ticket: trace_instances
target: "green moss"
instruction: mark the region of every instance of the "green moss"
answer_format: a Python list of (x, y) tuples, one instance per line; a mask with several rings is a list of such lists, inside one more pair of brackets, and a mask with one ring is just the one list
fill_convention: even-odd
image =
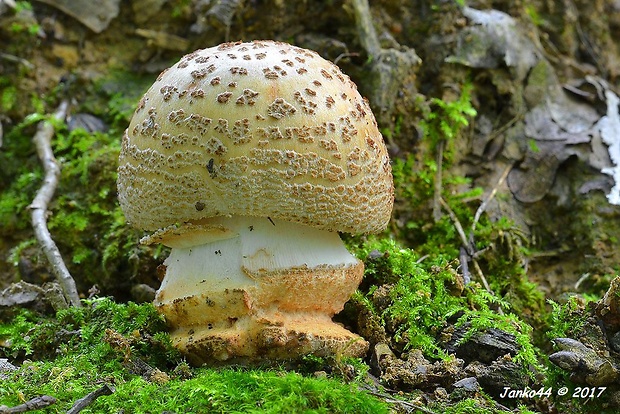
[[(493, 292), (511, 305), (517, 314), (528, 314), (528, 322), (540, 327), (546, 323), (546, 313), (543, 294), (536, 285), (528, 280), (523, 266), (524, 260), (528, 253), (526, 241), (511, 222), (505, 218), (492, 222), (484, 213), (477, 222), (473, 236), (475, 251), (487, 253), (479, 255), (477, 260)], [(407, 220), (397, 235), (406, 245), (414, 249), (419, 256), (428, 256), (433, 260), (440, 257), (447, 261), (457, 259), (463, 243), (457, 231), (456, 224), (450, 216), (445, 214), (436, 222), (430, 215), (430, 205), (434, 190), (433, 185), (434, 163), (429, 161), (427, 167), (418, 172), (414, 170), (415, 159), (411, 156), (405, 161), (397, 160), (394, 164), (394, 175), (397, 199), (403, 204), (397, 207), (396, 214)], [(455, 192), (456, 188), (464, 188), (471, 187), (469, 181), (463, 178), (446, 175), (443, 180), (444, 198), (469, 237), (478, 204), (471, 201), (479, 199), (482, 193), (481, 188), (473, 188), (467, 191)]]
[[(45, 394), (57, 398), (58, 402), (46, 411), (51, 413), (64, 412), (79, 398), (107, 383), (113, 385), (116, 390), (114, 394), (100, 398), (83, 412), (126, 412), (139, 413), (171, 411), (178, 412), (293, 412), (340, 413), (388, 413), (387, 405), (363, 392), (358, 391), (355, 384), (349, 385), (337, 380), (306, 377), (297, 373), (278, 370), (209, 369), (205, 368), (193, 370), (185, 366), (178, 354), (171, 346), (163, 321), (152, 305), (118, 304), (108, 299), (87, 300), (83, 309), (69, 309), (58, 312), (55, 318), (44, 318), (24, 309), (8, 323), (0, 325), (0, 339), (10, 347), (1, 348), (6, 355), (12, 358), (36, 357), (37, 362), (25, 361), (21, 369), (0, 384), (0, 405), (17, 406), (22, 400)], [(133, 374), (131, 360), (137, 358), (166, 373), (155, 380)]]
[[(514, 335), (520, 349), (515, 359), (522, 367), (525, 375), (531, 375), (530, 365), (541, 369), (534, 342), (532, 326), (543, 333), (549, 320), (542, 292), (527, 279), (524, 265), (528, 250), (526, 241), (512, 223), (506, 219), (492, 220), (484, 213), (473, 222), (483, 194), (482, 189), (473, 187), (470, 179), (451, 174), (449, 167), (455, 158), (458, 139), (476, 112), (471, 103), (471, 85), (466, 83), (457, 99), (452, 102), (432, 99), (422, 124), (427, 151), (394, 160), (393, 169), (395, 188), (395, 222), (400, 223), (397, 229), (391, 229), (396, 241), (387, 238), (365, 241), (358, 240), (358, 248), (351, 244), (357, 255), (366, 262), (365, 292), (357, 295), (366, 297), (366, 301), (357, 300), (372, 309), (371, 296), (378, 286), (393, 285), (390, 290), (391, 305), (380, 315), (387, 326), (396, 326), (396, 340), (404, 340), (409, 348), (421, 349), (429, 358), (448, 358), (439, 338), (443, 329), (450, 325), (467, 326), (469, 330), (464, 340), (476, 333), (492, 328), (497, 328)], [(458, 224), (462, 226), (471, 248), (477, 253), (476, 261), (489, 286), (489, 291), (481, 286), (482, 281), (470, 261), (470, 277), (474, 280), (464, 287), (460, 257), (463, 241), (457, 229)], [(444, 170), (441, 186), (436, 187), (438, 165), (434, 150), (441, 140), (445, 143), (442, 162)], [(453, 216), (443, 209), (444, 214), (437, 219), (431, 215), (438, 187), (441, 197), (449, 207)]]
[(118, 304), (109, 299), (103, 299), (87, 300), (83, 308), (71, 308), (58, 311), (54, 318), (47, 318), (28, 310), (21, 310), (10, 323), (0, 325), (0, 337), (11, 345), (7, 348), (1, 348), (0, 351), (13, 358), (27, 358), (34, 354), (39, 358), (50, 358), (71, 356), (75, 353), (86, 354), (101, 360), (115, 356), (113, 350), (103, 339), (104, 331), (108, 329), (131, 338), (130, 345), (139, 356), (156, 365), (161, 365), (174, 358), (179, 362), (179, 357), (171, 347), (168, 339), (154, 338), (166, 329), (163, 319), (151, 304), (138, 305), (134, 303)]
[[(477, 111), (473, 106), (471, 100), (471, 91), (473, 87), (472, 83), (467, 82), (462, 85), (460, 94), (458, 98), (452, 102), (448, 102), (438, 98), (431, 98), (430, 104), (432, 109), (421, 123), (426, 139), (429, 139), (434, 148), (442, 139), (451, 142), (458, 137), (462, 129), (468, 125), (471, 118), (477, 116)], [(446, 153), (450, 153), (449, 149)]]
[(3, 78), (0, 78), (0, 86), (4, 86), (0, 91), (0, 107), (4, 112), (8, 112), (13, 108), (17, 101), (17, 88), (12, 85), (3, 85)]
[[(80, 275), (76, 280), (81, 291), (96, 283), (103, 292), (116, 294), (116, 288), (123, 288), (135, 274), (136, 266), (130, 265), (137, 255), (149, 262), (155, 253), (153, 249), (137, 246), (142, 233), (128, 228), (116, 197), (116, 173), (121, 137), (120, 130), (113, 128), (106, 132), (88, 132), (82, 129), (68, 130), (65, 124), (56, 122), (52, 146), (61, 168), (61, 175), (56, 193), (49, 207), (48, 227), (63, 255), (71, 273)], [(31, 139), (37, 123), (49, 118), (36, 114), (30, 116), (7, 133), (3, 150), (0, 154), (0, 163), (7, 168), (0, 174), (5, 188), (0, 185), (3, 195), (0, 199), (0, 236), (13, 237), (21, 235), (15, 244), (20, 246), (32, 239), (30, 228), (30, 212), (28, 208), (41, 184), (43, 171), (31, 145)], [(130, 115), (125, 101), (117, 97), (113, 101), (109, 113), (113, 123), (125, 124)], [(21, 248), (16, 248), (13, 255), (14, 263), (18, 262)], [(151, 278), (156, 278), (153, 270)]]
[(78, 357), (59, 361), (54, 364), (29, 364), (25, 373), (14, 375), (9, 382), (0, 387), (0, 404), (16, 405), (21, 403), (19, 395), (26, 399), (43, 394), (54, 396), (59, 402), (46, 411), (52, 413), (65, 412), (75, 400), (99, 388), (98, 382), (114, 383), (115, 391), (112, 395), (101, 397), (82, 412), (86, 413), (117, 412), (121, 410), (134, 413), (165, 412), (165, 411), (191, 413), (207, 412), (222, 413), (250, 413), (254, 412), (271, 413), (388, 413), (388, 405), (356, 389), (354, 385), (348, 385), (336, 380), (305, 377), (294, 372), (226, 369), (217, 370), (205, 368), (194, 370), (192, 379), (173, 378), (162, 384), (153, 383), (137, 376), (125, 376), (112, 372), (101, 371), (102, 367), (92, 363), (84, 358)]
[(548, 301), (552, 308), (550, 328), (546, 333), (549, 340), (557, 338), (575, 338), (580, 336), (581, 331), (585, 324), (588, 316), (586, 309), (587, 301), (576, 295), (572, 295), (566, 302), (561, 304), (551, 300)]
[[(536, 352), (531, 342), (531, 327), (512, 312), (508, 302), (491, 294), (474, 281), (463, 288), (461, 277), (457, 272), (454, 257), (450, 254), (436, 254), (431, 257), (422, 258), (413, 250), (404, 248), (392, 240), (369, 240), (356, 254), (366, 262), (366, 277), (378, 285), (394, 284), (390, 291), (391, 304), (381, 315), (387, 323), (398, 326), (395, 339), (406, 338), (407, 347), (422, 350), (426, 356), (434, 358), (449, 358), (439, 340), (441, 332), (452, 321), (456, 327), (468, 324), (468, 333), (464, 340), (477, 332), (482, 332), (490, 328), (497, 328), (514, 335), (520, 349), (514, 360), (522, 365), (524, 373), (529, 372), (529, 367), (538, 365)], [(504, 316), (496, 312), (499, 305), (504, 310)], [(380, 252), (380, 256), (370, 255), (370, 252)]]

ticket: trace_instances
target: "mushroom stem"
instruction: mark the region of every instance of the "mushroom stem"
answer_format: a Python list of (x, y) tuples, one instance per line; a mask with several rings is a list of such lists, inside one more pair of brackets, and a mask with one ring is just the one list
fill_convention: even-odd
[(184, 351), (195, 364), (211, 361), (262, 359), (291, 359), (307, 353), (332, 354), (339, 351), (349, 355), (360, 355), (366, 351), (367, 344), (362, 339), (331, 321), (331, 317), (342, 309), (345, 303), (358, 286), (363, 274), (363, 263), (350, 254), (336, 233), (288, 222), (263, 218), (232, 216), (204, 221), (187, 233), (168, 239), (163, 235), (163, 243), (171, 245), (172, 251), (165, 262), (166, 274), (154, 303), (166, 317), (173, 329), (172, 336), (175, 345)]

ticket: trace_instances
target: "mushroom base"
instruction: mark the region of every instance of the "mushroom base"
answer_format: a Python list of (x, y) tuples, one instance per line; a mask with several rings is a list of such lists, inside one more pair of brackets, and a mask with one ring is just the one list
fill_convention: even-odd
[[(310, 353), (319, 356), (338, 355), (359, 357), (365, 354), (369, 344), (359, 336), (332, 321), (331, 316), (342, 308), (362, 279), (364, 264), (360, 262), (343, 270), (334, 278), (334, 269), (325, 272), (320, 269), (297, 269), (288, 275), (261, 275), (262, 282), (258, 286), (207, 293), (175, 299), (170, 303), (158, 305), (159, 311), (165, 315), (173, 330), (171, 334), (173, 345), (183, 353), (191, 364), (199, 366), (208, 363), (247, 363), (271, 360), (293, 360)], [(297, 290), (303, 288), (304, 296), (300, 296)], [(328, 297), (335, 289), (334, 297)]]
[(305, 355), (311, 354), (324, 357), (332, 355), (338, 355), (360, 357), (368, 351), (368, 343), (359, 336), (328, 320), (319, 321), (305, 318), (298, 320), (292, 320), (282, 326), (249, 319), (238, 321), (235, 329), (226, 329), (215, 332), (203, 328), (188, 336), (186, 330), (176, 331), (173, 335), (177, 348), (184, 354), (192, 365), (199, 366), (206, 364), (236, 363), (249, 364), (271, 361), (295, 360)]
[(295, 360), (304, 355), (326, 356), (330, 355), (361, 356), (368, 350), (368, 343), (359, 336), (332, 321), (331, 317), (341, 309), (362, 280), (364, 264), (348, 253), (338, 235), (296, 224), (244, 217), (232, 219), (218, 219), (216, 224), (230, 230), (231, 237), (191, 247), (174, 248), (166, 262), (166, 275), (154, 303), (170, 324), (173, 345), (181, 351), (192, 365), (232, 363), (261, 363), (267, 361)]

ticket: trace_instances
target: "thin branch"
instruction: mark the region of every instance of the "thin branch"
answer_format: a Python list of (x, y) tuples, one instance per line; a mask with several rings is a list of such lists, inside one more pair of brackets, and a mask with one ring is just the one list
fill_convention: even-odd
[(473, 235), (475, 231), (476, 226), (481, 216), (486, 210), (490, 202), (496, 194), (499, 188), (505, 180), (512, 169), (513, 165), (511, 162), (505, 169), (500, 177), (498, 181), (489, 194), (483, 201), (477, 210), (475, 214), (471, 229), (470, 235), (470, 239), (473, 239)]
[(35, 66), (30, 62), (25, 59), (22, 58), (17, 56), (5, 53), (0, 52), (0, 59), (18, 63), (23, 65), (24, 66), (29, 69), (34, 69)]
[(77, 414), (91, 404), (98, 398), (102, 396), (110, 395), (115, 392), (115, 387), (105, 384), (100, 388), (88, 394), (82, 398), (77, 400), (72, 407), (68, 410), (66, 414)]
[(473, 246), (468, 243), (467, 237), (465, 234), (464, 229), (458, 218), (454, 212), (444, 199), (440, 196), (439, 201), (441, 205), (448, 213), (455, 227), (460, 238), (462, 243), (466, 250), (468, 255), (472, 257), (475, 252), (474, 251)]
[(471, 274), (469, 270), (469, 264), (468, 266), (469, 258), (469, 257), (466, 250), (464, 246), (461, 246), (459, 250), (459, 259), (461, 267), (461, 271), (463, 275), (463, 279), (464, 285), (468, 285), (471, 281)]
[(360, 54), (356, 52), (346, 52), (342, 53), (334, 59), (333, 63), (337, 65), (340, 60), (349, 57), (358, 57)]
[[(471, 276), (469, 271), (468, 262), (471, 261), (477, 274), (485, 288), (488, 292), (494, 295), (494, 293), (491, 289), (475, 257), (476, 252), (473, 240), (468, 240), (460, 221), (454, 212), (443, 198), (438, 199), (442, 206), (448, 213), (462, 242), (462, 246), (460, 250), (459, 259), (464, 280), (466, 283)], [(500, 314), (503, 314), (501, 307), (499, 310)]]
[[(477, 261), (478, 260), (472, 259), (473, 266), (477, 273), (485, 288), (490, 294), (495, 295), (495, 294), (489, 285)], [(498, 306), (497, 312), (501, 315), (504, 315), (503, 311), (501, 307), (502, 306)]]
[(491, 133), (487, 139), (487, 143), (493, 140), (497, 137), (504, 133), (518, 121), (522, 119), (524, 117), (525, 111), (520, 110), (511, 120), (510, 120), (499, 128)]
[(30, 411), (39, 410), (47, 407), (53, 404), (57, 401), (54, 397), (45, 395), (34, 398), (22, 404), (12, 407), (0, 406), (0, 414), (15, 414), (22, 413)]
[[(47, 226), (47, 209), (57, 187), (60, 175), (60, 167), (54, 156), (51, 146), (51, 140), (54, 133), (54, 125), (48, 121), (41, 121), (33, 140), (36, 147), (38, 156), (44, 168), (45, 176), (42, 184), (29, 208), (31, 209), (32, 225), (37, 239), (47, 258), (68, 302), (73, 306), (80, 307), (81, 303), (75, 283), (64, 262), (58, 248), (52, 238)], [(68, 101), (62, 101), (52, 118), (60, 121), (65, 119), (68, 107)]]

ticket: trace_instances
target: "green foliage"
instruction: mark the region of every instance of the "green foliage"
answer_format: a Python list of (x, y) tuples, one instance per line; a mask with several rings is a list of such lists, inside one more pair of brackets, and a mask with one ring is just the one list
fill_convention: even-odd
[(410, 155), (404, 160), (397, 158), (393, 160), (392, 169), (396, 199), (405, 201), (410, 204), (409, 211), (414, 211), (423, 206), (432, 198), (434, 189), (433, 186), (434, 177), (437, 167), (435, 161), (426, 161), (422, 167), (416, 168), (416, 158), (412, 155)]
[[(375, 399), (357, 391), (352, 387), (333, 380), (308, 378), (295, 373), (287, 373), (255, 370), (247, 371), (202, 369), (197, 371), (196, 378), (184, 381), (174, 381), (162, 387), (152, 384), (145, 384), (143, 380), (137, 378), (115, 393), (111, 398), (103, 399), (92, 407), (108, 413), (120, 407), (128, 411), (138, 413), (150, 411), (145, 407), (157, 407), (158, 412), (169, 410), (176, 412), (202, 412), (251, 413), (256, 412), (279, 413), (289, 412), (344, 413), (388, 413), (387, 407)], [(140, 393), (136, 394), (134, 389), (141, 388)]]
[(561, 304), (551, 300), (548, 301), (552, 308), (550, 320), (550, 328), (546, 333), (548, 339), (552, 340), (556, 338), (573, 338), (578, 336), (583, 326), (585, 325), (588, 314), (585, 310), (586, 301), (575, 295), (570, 297), (565, 303)]
[[(11, 23), (10, 30), (14, 33), (19, 33), (26, 32), (31, 36), (35, 36), (41, 29), (39, 24), (33, 18), (32, 23), (26, 24), (22, 22), (18, 21), (14, 21)], [(15, 13), (32, 13), (32, 6), (29, 1), (16, 1), (15, 4)]]
[(15, 4), (15, 10), (16, 12), (27, 11), (32, 11), (32, 6), (30, 2), (22, 0), (23, 1), (16, 1)]
[[(49, 207), (51, 213), (48, 219), (48, 227), (68, 263), (70, 270), (82, 275), (78, 282), (89, 284), (97, 283), (101, 288), (106, 290), (116, 284), (109, 278), (122, 263), (127, 263), (136, 251), (140, 233), (127, 228), (124, 217), (116, 199), (116, 172), (118, 155), (120, 150), (120, 134), (113, 130), (107, 133), (93, 133), (80, 129), (69, 131), (64, 124), (56, 122), (56, 131), (52, 144), (55, 155), (61, 167), (61, 175), (55, 197)], [(41, 184), (43, 172), (30, 141), (37, 123), (48, 118), (34, 113), (9, 132), (5, 140), (5, 151), (0, 154), (0, 162), (7, 166), (5, 183), (7, 187), (0, 198), (0, 235), (11, 235), (30, 228), (29, 206)], [(127, 115), (121, 108), (122, 104), (119, 98), (110, 113), (119, 119)], [(17, 262), (19, 253), (24, 249), (14, 249), (13, 262)], [(131, 271), (130, 266), (125, 266), (126, 271)]]
[(531, 4), (528, 4), (524, 6), (524, 10), (527, 15), (530, 19), (533, 24), (537, 26), (541, 26), (546, 23), (545, 22), (545, 21), (538, 11), (536, 10), (535, 6)]
[(167, 325), (151, 304), (138, 305), (134, 303), (118, 304), (109, 299), (86, 300), (84, 308), (70, 308), (58, 311), (55, 318), (45, 318), (31, 311), (23, 310), (9, 323), (0, 325), (0, 337), (12, 345), (0, 350), (13, 358), (26, 357), (35, 354), (39, 358), (46, 357), (51, 358), (81, 354), (87, 354), (96, 360), (117, 359), (115, 352), (104, 339), (105, 329), (110, 329), (119, 334), (130, 338), (131, 347), (137, 355), (155, 365), (166, 365), (171, 359), (179, 361), (178, 353), (172, 349), (167, 336), (164, 341), (153, 339), (156, 334), (165, 330)]
[[(101, 397), (82, 412), (87, 413), (118, 412), (144, 413), (169, 412), (198, 413), (202, 412), (225, 413), (388, 413), (388, 405), (356, 389), (354, 385), (348, 385), (336, 380), (305, 377), (293, 372), (225, 369), (219, 370), (204, 368), (193, 371), (193, 378), (185, 379), (175, 377), (163, 384), (154, 383), (137, 376), (126, 376), (119, 373), (94, 364), (85, 357), (76, 355), (73, 359), (66, 358), (54, 364), (46, 363), (30, 363), (21, 375), (14, 375), (9, 382), (0, 386), (0, 404), (11, 405), (21, 404), (20, 395), (27, 399), (42, 394), (54, 396), (59, 401), (45, 412), (64, 413), (76, 400), (100, 387), (100, 382), (114, 383), (115, 391), (111, 396)], [(36, 384), (36, 388), (29, 384)]]
[[(457, 327), (467, 324), (469, 330), (466, 339), (477, 332), (482, 332), (491, 327), (513, 334), (521, 348), (514, 360), (523, 365), (524, 373), (528, 371), (528, 365), (538, 365), (535, 351), (531, 342), (531, 327), (510, 312), (510, 304), (498, 297), (489, 293), (477, 283), (473, 282), (463, 288), (461, 277), (457, 272), (451, 255), (438, 253), (423, 260), (412, 250), (402, 247), (392, 240), (369, 240), (357, 254), (366, 261), (366, 277), (380, 284), (393, 284), (390, 294), (393, 303), (383, 312), (383, 319), (399, 326), (397, 330), (397, 337), (405, 337), (409, 348), (421, 349), (425, 355), (434, 358), (448, 358), (438, 339), (442, 330), (451, 322)], [(370, 251), (378, 251), (382, 255), (372, 259), (368, 259)], [(503, 308), (505, 316), (496, 312), (499, 305)]]
[[(92, 234), (104, 223), (105, 227), (110, 228), (110, 224), (115, 225), (118, 217), (114, 190), (116, 175), (115, 167), (119, 149), (118, 140), (108, 135), (99, 133), (89, 133), (80, 129), (71, 132), (59, 131), (54, 150), (63, 167), (63, 182), (59, 189), (59, 195), (55, 203), (54, 214), (47, 223), (50, 230), (63, 235), (63, 242), (70, 246), (73, 253), (73, 263), (85, 262), (92, 265), (99, 259), (100, 249), (93, 243)], [(88, 187), (98, 190), (85, 192), (81, 190)]]
[[(408, 320), (408, 339), (431, 355), (442, 357), (435, 333), (443, 327), (443, 320), (455, 315), (461, 325), (467, 322), (473, 333), (494, 325), (514, 334), (522, 347), (521, 361), (535, 362), (536, 358), (530, 335), (532, 327), (543, 328), (549, 322), (542, 292), (528, 280), (524, 268), (525, 258), (528, 254), (527, 241), (509, 220), (503, 218), (492, 222), (485, 213), (480, 216), (474, 226), (474, 220), (483, 192), (481, 188), (472, 187), (470, 179), (453, 175), (446, 169), (442, 175), (441, 196), (455, 217), (446, 212), (437, 220), (431, 213), (436, 194), (437, 164), (435, 160), (425, 159), (410, 154), (405, 160), (394, 159), (393, 172), (397, 200), (395, 214), (402, 225), (396, 237), (414, 250), (385, 246), (381, 252), (388, 251), (389, 261), (376, 268), (376, 263), (370, 263), (367, 275), (373, 284), (396, 283), (394, 291), (398, 298), (390, 310), (396, 317)], [(476, 112), (471, 103), (471, 84), (465, 84), (458, 99), (452, 102), (431, 99), (431, 113), (426, 114), (424, 124), (424, 139), (434, 147), (441, 141), (445, 142), (444, 161), (452, 158), (453, 144)], [(476, 283), (469, 284), (462, 294), (454, 296), (452, 290), (461, 276), (457, 270), (463, 241), (457, 230), (457, 223), (462, 226), (471, 248), (478, 253), (476, 260), (489, 285), (491, 293)], [(496, 309), (502, 307), (507, 316), (496, 315)], [(477, 272), (470, 266), (471, 277), (476, 281)], [(420, 264), (415, 263), (420, 257), (425, 257)], [(381, 273), (381, 278), (372, 273)]]
[[(467, 398), (457, 402), (453, 404), (445, 405), (447, 404), (438, 404), (437, 411), (446, 414), (494, 414), (502, 412), (498, 409), (491, 408), (483, 405), (479, 400), (472, 398)], [(486, 398), (492, 407), (493, 403), (490, 398)]]
[(438, 98), (432, 98), (431, 101), (432, 112), (428, 113), (421, 125), (425, 133), (425, 137), (435, 146), (442, 140), (450, 141), (457, 137), (462, 128), (469, 125), (469, 118), (478, 115), (471, 102), (471, 95), (472, 83), (465, 83), (462, 87), (460, 97), (451, 103)]
[(33, 238), (27, 239), (22, 241), (15, 247), (11, 249), (8, 261), (10, 263), (14, 265), (12, 266), (17, 266), (19, 262), (19, 258), (24, 250), (36, 244), (36, 240), (33, 236)]
[(188, 8), (189, 10), (191, 6), (191, 1), (189, 0), (179, 0), (174, 3), (174, 6), (172, 10), (172, 16), (173, 18), (177, 18), (181, 17), (188, 12)]
[[(56, 413), (64, 412), (78, 399), (100, 387), (104, 383), (112, 384), (116, 390), (112, 395), (99, 398), (83, 412), (90, 413), (125, 411), (135, 413), (162, 412), (169, 410), (175, 412), (263, 412), (388, 413), (388, 407), (377, 399), (357, 390), (356, 386), (329, 379), (309, 378), (293, 372), (261, 370), (215, 369), (189, 369), (170, 345), (169, 337), (165, 332), (165, 324), (152, 305), (118, 304), (108, 299), (87, 300), (83, 309), (73, 308), (59, 311), (55, 318), (44, 318), (24, 309), (8, 323), (0, 325), (0, 338), (11, 346), (1, 348), (7, 356), (15, 357), (36, 355), (38, 362), (25, 361), (20, 370), (11, 374), (9, 379), (0, 383), (0, 405), (14, 406), (41, 394), (54, 396), (58, 401), (45, 412)], [(132, 373), (131, 358), (138, 358), (151, 366), (169, 372), (158, 382)]]
[[(0, 96), (0, 108), (4, 112), (8, 112), (13, 108), (17, 101), (17, 89), (14, 85), (9, 85), (4, 87), (1, 91)], [(0, 79), (0, 85), (2, 85), (1, 77)]]
[(135, 104), (134, 99), (129, 99), (122, 93), (118, 92), (113, 94), (110, 98), (108, 102), (108, 107), (109, 113), (112, 118), (113, 123), (120, 125), (128, 125), (131, 118), (134, 112), (135, 108)]

